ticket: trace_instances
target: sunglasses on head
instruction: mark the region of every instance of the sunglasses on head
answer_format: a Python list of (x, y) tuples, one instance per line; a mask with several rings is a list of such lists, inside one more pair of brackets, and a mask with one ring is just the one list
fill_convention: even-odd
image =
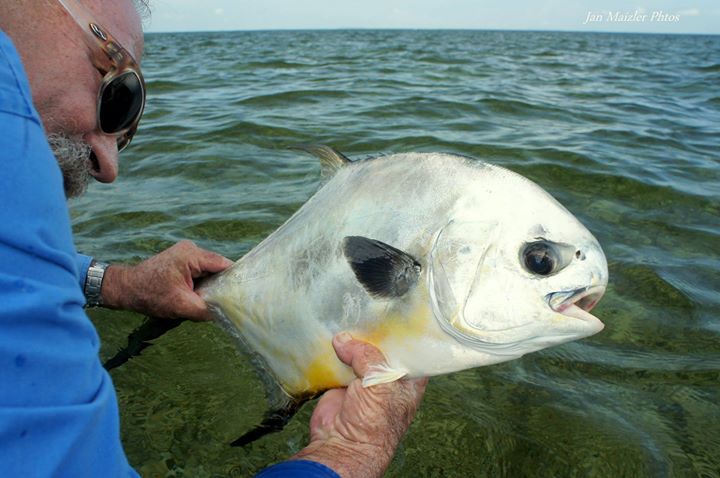
[(85, 39), (91, 48), (100, 48), (102, 55), (93, 55), (97, 60), (95, 67), (104, 75), (99, 89), (97, 103), (97, 117), (99, 129), (105, 134), (117, 136), (117, 147), (120, 152), (128, 146), (137, 130), (139, 122), (144, 110), (146, 95), (145, 84), (140, 68), (130, 53), (126, 50), (103, 28), (92, 20), (87, 9), (76, 0), (56, 0), (83, 30)]

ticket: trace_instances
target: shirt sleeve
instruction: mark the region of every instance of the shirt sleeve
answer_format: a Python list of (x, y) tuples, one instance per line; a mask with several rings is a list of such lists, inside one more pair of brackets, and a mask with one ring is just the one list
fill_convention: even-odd
[(88, 271), (91, 263), (93, 259), (92, 257), (77, 253), (75, 257), (76, 267), (78, 274), (78, 280), (79, 286), (81, 291), (84, 291)]
[(40, 121), (32, 105), (29, 86), (17, 53), (8, 37), (0, 30), (0, 468), (3, 476), (41, 477), (54, 476), (90, 476), (119, 477), (138, 476), (127, 462), (120, 440), (118, 408), (114, 388), (98, 357), (99, 337), (83, 310), (84, 296), (78, 285), (77, 262), (60, 171), (47, 143)]
[(263, 470), (255, 476), (258, 478), (285, 478), (289, 477), (296, 478), (341, 478), (338, 474), (330, 468), (320, 463), (308, 460), (290, 460), (274, 465)]

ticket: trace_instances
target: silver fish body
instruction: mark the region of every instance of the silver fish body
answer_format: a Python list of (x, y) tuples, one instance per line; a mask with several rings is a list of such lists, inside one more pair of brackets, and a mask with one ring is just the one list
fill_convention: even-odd
[(327, 148), (316, 148), (330, 177), (326, 184), (297, 211), (289, 220), (226, 271), (210, 279), (199, 291), (218, 318), (231, 328), (289, 396), (301, 396), (348, 384), (355, 375), (336, 358), (330, 342), (336, 333), (346, 331), (381, 348), (388, 362), (363, 378), (367, 386), (404, 377), (432, 376), (513, 359), (533, 351), (593, 334), (603, 329), (603, 324), (588, 312), (603, 295), (608, 279), (607, 262), (598, 241), (571, 213), (533, 182), (506, 169), (459, 155), (426, 153), (399, 154), (349, 163), (343, 156)]

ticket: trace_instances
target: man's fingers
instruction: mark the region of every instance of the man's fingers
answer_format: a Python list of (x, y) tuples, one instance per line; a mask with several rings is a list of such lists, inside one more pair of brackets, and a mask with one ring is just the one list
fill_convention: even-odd
[(423, 396), (428, 382), (427, 376), (422, 378), (410, 379), (407, 380), (408, 387), (409, 386), (414, 398), (416, 399)]
[(198, 248), (188, 264), (190, 265), (190, 273), (193, 279), (197, 279), (221, 272), (225, 270), (234, 264), (232, 261), (222, 256), (209, 251), (203, 250)]
[(385, 364), (385, 359), (380, 350), (368, 343), (353, 339), (351, 335), (345, 332), (336, 335), (333, 339), (333, 346), (339, 359), (344, 363), (352, 367), (356, 375), (361, 378), (364, 377), (368, 370), (373, 365)]
[(218, 273), (228, 268), (234, 264), (234, 262), (218, 254), (200, 249), (200, 254), (198, 258), (199, 266), (203, 273)]
[(312, 416), (310, 423), (310, 427), (313, 439), (324, 439), (328, 438), (330, 430), (333, 430), (335, 417), (339, 414), (346, 396), (346, 389), (342, 388), (328, 390), (323, 394), (318, 403)]
[(228, 259), (223, 256), (199, 247), (191, 241), (184, 240), (177, 243), (165, 251), (170, 254), (175, 262), (184, 263), (188, 264), (193, 278), (215, 273), (220, 272), (233, 265), (233, 261)]

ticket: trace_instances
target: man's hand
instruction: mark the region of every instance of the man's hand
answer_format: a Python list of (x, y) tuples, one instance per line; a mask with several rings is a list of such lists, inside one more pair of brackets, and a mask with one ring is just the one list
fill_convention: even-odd
[(354, 339), (348, 334), (342, 333), (334, 338), (333, 345), (340, 360), (352, 367), (358, 377), (346, 389), (334, 389), (325, 393), (317, 404), (310, 422), (311, 443), (292, 458), (319, 462), (331, 468), (345, 478), (366, 477), (380, 477), (390, 464), (396, 448), (412, 422), (425, 390), (427, 379), (402, 379), (395, 382), (363, 388), (361, 379), (371, 365), (384, 363), (385, 359), (380, 351), (371, 345)]
[(199, 295), (194, 292), (194, 280), (222, 271), (231, 266), (233, 262), (219, 255), (202, 249), (189, 241), (182, 241), (135, 266), (112, 265), (106, 269), (101, 292), (104, 306), (109, 308), (129, 310), (161, 318), (181, 318), (199, 321), (212, 319), (205, 303)]

